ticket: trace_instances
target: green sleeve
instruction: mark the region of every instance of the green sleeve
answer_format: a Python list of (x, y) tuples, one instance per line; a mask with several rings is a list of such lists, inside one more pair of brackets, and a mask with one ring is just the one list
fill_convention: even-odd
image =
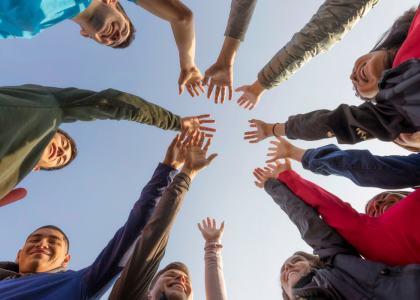
[(166, 130), (172, 130), (177, 131), (181, 130), (182, 124), (182, 118), (157, 105), (150, 103), (139, 97), (131, 94), (112, 89), (109, 89), (97, 92), (72, 88), (66, 88), (62, 89), (56, 88), (48, 88), (59, 104), (63, 112), (62, 122), (67, 123), (79, 121), (110, 120), (127, 120), (154, 126)]

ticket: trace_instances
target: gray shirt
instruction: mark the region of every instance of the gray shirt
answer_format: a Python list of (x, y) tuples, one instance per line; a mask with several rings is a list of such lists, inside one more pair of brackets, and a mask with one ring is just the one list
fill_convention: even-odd
[(225, 36), (231, 37), (231, 38), (239, 40), (243, 42), (254, 11), (255, 7), (257, 3), (257, 0), (232, 0), (231, 4), (231, 8), (228, 22), (225, 33)]

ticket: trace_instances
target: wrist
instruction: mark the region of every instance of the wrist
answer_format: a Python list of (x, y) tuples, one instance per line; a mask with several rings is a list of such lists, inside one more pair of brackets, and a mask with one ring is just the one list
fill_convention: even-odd
[(190, 60), (185, 62), (184, 63), (181, 59), (180, 64), (181, 71), (190, 71), (197, 67), (196, 66), (193, 60), (191, 62)]
[(286, 136), (285, 131), (285, 123), (279, 123), (273, 128), (271, 129), (274, 129), (274, 134), (277, 136)]
[(217, 63), (225, 65), (232, 66), (238, 49), (242, 41), (234, 39), (230, 37), (226, 36), (225, 39), (222, 49), (217, 60)]
[(303, 149), (297, 147), (293, 147), (290, 152), (290, 158), (299, 162), (303, 161), (302, 160), (302, 158), (306, 151), (307, 150)]
[(266, 90), (259, 82), (257, 79), (251, 86), (251, 88), (254, 94), (259, 95), (263, 94)]
[(185, 166), (181, 169), (181, 173), (183, 173), (189, 176), (191, 180), (196, 176), (198, 172), (192, 169), (187, 167), (184, 165)]
[(175, 169), (179, 169), (183, 164), (178, 162), (175, 162), (171, 161), (173, 162), (167, 161), (166, 159), (161, 163), (164, 164)]

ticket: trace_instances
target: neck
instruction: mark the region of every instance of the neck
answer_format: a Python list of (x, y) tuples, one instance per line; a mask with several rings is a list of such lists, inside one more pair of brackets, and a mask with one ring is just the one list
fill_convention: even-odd
[(96, 7), (100, 4), (99, 0), (92, 0), (89, 6), (85, 10), (81, 12), (70, 20), (71, 20), (77, 23), (81, 26), (83, 27), (82, 25), (87, 23), (92, 17), (95, 11)]

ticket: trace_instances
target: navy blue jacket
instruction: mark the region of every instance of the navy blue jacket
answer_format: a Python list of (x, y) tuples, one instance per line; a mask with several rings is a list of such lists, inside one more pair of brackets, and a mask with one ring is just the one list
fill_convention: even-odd
[(108, 290), (115, 281), (125, 266), (133, 251), (134, 247), (132, 247), (140, 237), (144, 228), (151, 217), (159, 201), (165, 190), (172, 181), (178, 171), (164, 164), (159, 164), (154, 173), (152, 178), (144, 188), (139, 199), (135, 204), (131, 211), (126, 224), (117, 231), (115, 235), (91, 265), (79, 271), (75, 271), (69, 270), (65, 272), (55, 273), (41, 273), (25, 277), (14, 279), (0, 280), (0, 299), (5, 300), (28, 300), (32, 299), (55, 300), (98, 299)]
[(302, 166), (306, 169), (321, 175), (327, 176), (332, 174), (345, 177), (351, 180), (357, 185), (365, 187), (376, 187), (386, 189), (396, 189), (420, 186), (420, 154), (413, 154), (406, 156), (378, 156), (374, 155), (367, 150), (342, 150), (333, 144), (315, 149), (308, 149), (305, 153), (302, 159)]

